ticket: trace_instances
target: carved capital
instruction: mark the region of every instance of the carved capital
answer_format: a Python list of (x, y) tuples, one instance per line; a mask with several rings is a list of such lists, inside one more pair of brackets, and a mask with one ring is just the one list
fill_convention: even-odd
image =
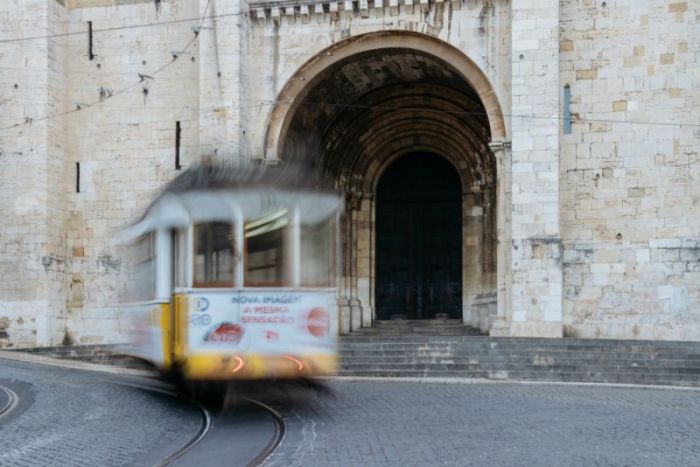
[(363, 198), (362, 193), (351, 192), (346, 194), (346, 201), (348, 210), (355, 211), (359, 211), (360, 209), (362, 198)]
[(488, 145), (492, 152), (495, 152), (502, 151), (511, 149), (511, 141), (509, 140), (501, 140), (497, 141), (493, 141), (488, 144)]

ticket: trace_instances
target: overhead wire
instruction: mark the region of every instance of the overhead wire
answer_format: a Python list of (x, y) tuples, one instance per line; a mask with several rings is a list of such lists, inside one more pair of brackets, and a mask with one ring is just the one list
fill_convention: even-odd
[[(93, 34), (104, 32), (109, 32), (130, 29), (144, 28), (168, 25), (180, 23), (201, 21), (200, 27), (206, 19), (215, 19), (229, 17), (240, 16), (248, 13), (241, 12), (236, 13), (229, 13), (205, 16), (207, 15), (202, 16), (154, 22), (111, 27), (92, 30)], [(64, 37), (79, 35), (88, 34), (88, 30), (78, 31), (37, 36), (33, 36), (5, 39), (0, 39), (0, 43), (7, 43)], [(209, 2), (206, 7), (208, 10)]]
[[(447, 110), (427, 107), (379, 105), (373, 104), (361, 104), (323, 101), (299, 101), (298, 105), (302, 106), (323, 107), (337, 107), (347, 109), (378, 110), (395, 110), (421, 112), (440, 114), (491, 118), (501, 116), (515, 118), (564, 121), (565, 117), (557, 115), (531, 115), (502, 113), (496, 114), (485, 111)], [(700, 128), (700, 124), (681, 122), (649, 121), (638, 121), (592, 118), (573, 117), (573, 123), (599, 123), (652, 125)], [(294, 100), (258, 100), (242, 98), (238, 100), (253, 102), (249, 105), (239, 105), (238, 108), (253, 108), (265, 106), (286, 105), (294, 104)]]
[[(186, 52), (199, 36), (199, 31), (195, 31), (189, 42), (180, 50), (173, 54), (172, 59), (147, 74), (139, 74), (139, 81), (136, 81), (105, 96), (96, 101), (85, 104), (79, 105), (72, 109), (36, 118), (25, 117), (24, 122), (20, 122), (4, 127), (0, 127), (0, 131), (7, 130), (30, 124), (68, 115), (95, 106), (124, 93), (140, 85), (148, 80), (152, 80), (160, 73), (171, 65), (176, 62), (178, 58)], [(208, 11), (211, 0), (208, 0), (204, 12)], [(203, 24), (204, 20), (200, 24), (200, 31)]]
[[(498, 115), (484, 111), (476, 111), (448, 110), (425, 107), (404, 107), (368, 104), (357, 104), (315, 101), (310, 102), (302, 101), (298, 105), (311, 106), (322, 106), (352, 108), (368, 110), (390, 110), (417, 111), (442, 114), (472, 116), (493, 117)], [(700, 128), (700, 124), (681, 122), (647, 121), (636, 121), (608, 119), (574, 117), (572, 123), (580, 123), (584, 122), (593, 123), (630, 124), (656, 125), (663, 126), (683, 126)], [(553, 120), (564, 121), (565, 117), (557, 115), (531, 115), (502, 113), (498, 114), (505, 117), (514, 118)], [(291, 104), (292, 100), (273, 102), (276, 104), (282, 103)]]
[[(245, 16), (253, 13), (249, 11), (217, 14), (186, 18), (120, 26), (115, 26), (103, 28), (93, 28), (92, 32), (93, 34), (131, 29), (138, 29), (176, 24), (181, 23), (201, 21), (210, 20), (215, 21), (222, 18), (227, 18), (241, 16)], [(46, 39), (66, 37), (89, 34), (89, 30), (85, 30), (35, 36), (8, 38), (10, 39), (0, 39), (0, 44)], [(397, 19), (367, 22), (362, 23), (366, 26), (390, 26), (396, 23), (408, 22), (409, 20), (395, 18)], [(344, 23), (342, 14), (334, 23)], [(250, 37), (268, 37), (264, 35), (253, 35)], [(315, 13), (308, 16), (316, 16)]]
[[(496, 114), (485, 111), (451, 110), (412, 106), (398, 106), (318, 101), (299, 101), (298, 105), (306, 107), (330, 107), (346, 109), (377, 110), (394, 110), (431, 113), (442, 115), (491, 118), (500, 116), (515, 119), (522, 119), (556, 121), (564, 121), (565, 117), (558, 115), (511, 114), (507, 113)], [(591, 123), (660, 126), (700, 128), (700, 124), (681, 122), (634, 120), (623, 120), (579, 117), (573, 117), (573, 123)], [(73, 109), (35, 119), (28, 118), (23, 122), (16, 123), (10, 126), (0, 127), (0, 131), (6, 130), (78, 112), (101, 103), (108, 99), (124, 93), (142, 83), (142, 81), (138, 81), (127, 86), (101, 100)], [(250, 105), (238, 105), (237, 108), (243, 109), (259, 108), (265, 106), (290, 105), (295, 102), (291, 100), (259, 100), (240, 98), (240, 102), (249, 101)], [(176, 60), (172, 60), (151, 74), (154, 76)]]

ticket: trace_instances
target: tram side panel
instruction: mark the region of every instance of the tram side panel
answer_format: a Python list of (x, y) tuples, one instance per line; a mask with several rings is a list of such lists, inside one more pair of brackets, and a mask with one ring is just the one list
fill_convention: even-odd
[(161, 370), (167, 371), (172, 365), (171, 354), (171, 316), (169, 303), (157, 303), (140, 303), (123, 305), (123, 309), (130, 320), (130, 328), (131, 340), (129, 350), (129, 354), (148, 361)]
[(149, 361), (162, 371), (168, 371), (172, 364), (171, 334), (173, 329), (168, 283), (163, 283), (165, 278), (169, 277), (169, 265), (158, 264), (163, 260), (155, 253), (169, 250), (167, 244), (163, 245), (165, 239), (152, 230), (140, 235), (129, 243), (127, 264), (130, 275), (124, 287), (121, 306), (123, 314), (129, 323), (131, 339), (129, 353), (139, 358)]
[(337, 309), (335, 292), (331, 290), (276, 290), (266, 289), (241, 291), (196, 291), (176, 297), (175, 321), (181, 323), (185, 332), (179, 335), (177, 331), (173, 337), (175, 355), (181, 358), (184, 376), (189, 379), (213, 380), (230, 379), (289, 378), (334, 374), (337, 366), (336, 349)]

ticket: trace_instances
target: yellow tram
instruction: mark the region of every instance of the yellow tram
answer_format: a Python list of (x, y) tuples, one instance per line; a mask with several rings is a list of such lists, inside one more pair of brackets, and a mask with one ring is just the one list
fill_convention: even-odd
[(303, 378), (334, 373), (336, 368), (337, 305), (338, 225), (342, 199), (333, 190), (315, 190), (308, 175), (280, 166), (263, 166), (247, 169), (204, 165), (188, 170), (175, 179), (148, 208), (143, 218), (125, 232), (130, 244), (130, 263), (129, 297), (123, 308), (135, 322), (134, 354), (151, 362), (164, 373), (177, 375), (187, 380), (206, 381), (249, 380), (267, 378)]

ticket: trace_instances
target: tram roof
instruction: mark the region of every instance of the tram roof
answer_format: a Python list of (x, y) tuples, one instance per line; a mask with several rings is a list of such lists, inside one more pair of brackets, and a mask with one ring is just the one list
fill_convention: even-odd
[(271, 166), (247, 164), (243, 165), (201, 165), (186, 170), (167, 185), (160, 194), (149, 206), (141, 220), (121, 233), (126, 238), (133, 238), (161, 227), (173, 228), (184, 227), (193, 223), (234, 220), (241, 217), (246, 220), (257, 218), (278, 210), (295, 206), (300, 208), (302, 222), (314, 223), (326, 218), (341, 207), (340, 198), (337, 192), (327, 187), (319, 188), (315, 183), (315, 177), (309, 172), (298, 166), (282, 165)]
[(273, 188), (304, 191), (318, 191), (330, 193), (336, 193), (330, 186), (319, 186), (313, 174), (312, 169), (296, 164), (285, 163), (270, 165), (260, 163), (254, 162), (246, 162), (222, 164), (201, 164), (188, 169), (181, 173), (164, 188), (163, 193), (179, 193), (192, 190), (241, 189), (258, 189)]

